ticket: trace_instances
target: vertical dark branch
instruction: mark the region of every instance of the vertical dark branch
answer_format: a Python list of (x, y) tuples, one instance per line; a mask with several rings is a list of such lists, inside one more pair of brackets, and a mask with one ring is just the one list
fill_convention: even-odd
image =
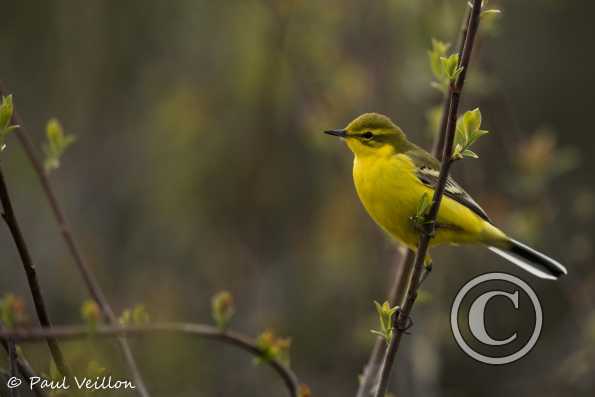
[[(73, 236), (69, 225), (56, 197), (47, 173), (37, 157), (35, 148), (24, 125), (23, 121), (16, 109), (13, 113), (12, 125), (19, 125), (16, 134), (25, 152), (37, 175), (65, 243), (80, 273), (92, 299), (98, 304), (105, 321), (111, 324), (117, 324), (116, 316), (96, 278), (84, 258)], [(139, 393), (143, 397), (149, 397), (149, 394), (131, 349), (125, 337), (119, 337), (118, 342)], [(0, 96), (5, 96), (7, 92), (4, 86), (0, 81)]]
[(417, 296), (417, 291), (419, 287), (430, 239), (434, 233), (434, 226), (452, 163), (452, 154), (458, 110), (461, 93), (463, 88), (480, 19), (482, 0), (474, 0), (468, 21), (462, 53), (458, 64), (463, 68), (457, 79), (450, 84), (448, 97), (449, 107), (446, 126), (440, 133), (443, 137), (444, 144), (438, 184), (433, 196), (432, 203), (424, 224), (415, 258), (411, 280), (405, 301), (399, 313), (395, 316), (394, 335), (387, 349), (380, 375), (380, 381), (375, 397), (384, 397), (388, 388), (390, 375), (403, 333), (407, 327), (408, 320)]
[[(396, 255), (395, 260), (395, 277), (388, 296), (388, 300), (392, 306), (397, 305), (402, 305), (411, 275), (415, 253), (408, 249), (405, 255)], [(363, 374), (356, 397), (365, 397), (371, 395), (378, 379), (380, 366), (383, 358), (382, 353), (385, 342), (380, 336), (376, 340)], [(451, 95), (446, 95), (443, 106), (440, 127), (433, 146), (433, 152), (434, 156), (441, 160), (443, 156), (445, 134), (441, 133), (446, 130), (451, 99)], [(461, 27), (457, 45), (459, 57), (461, 60), (465, 41), (467, 35), (471, 10), (468, 10), (465, 14)]]
[[(15, 243), (25, 271), (39, 321), (42, 327), (49, 328), (51, 324), (39, 283), (37, 277), (36, 270), (33, 263), (26, 244), (17, 221), (7, 189), (1, 167), (0, 168), (0, 198), (3, 210), (2, 216), (8, 227)], [(71, 372), (66, 364), (62, 353), (55, 339), (51, 338), (47, 338), (47, 342), (51, 353), (58, 369), (64, 376), (71, 377)]]

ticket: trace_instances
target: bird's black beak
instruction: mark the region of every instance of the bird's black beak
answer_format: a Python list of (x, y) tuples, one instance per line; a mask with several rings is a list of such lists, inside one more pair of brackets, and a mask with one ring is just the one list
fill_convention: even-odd
[(347, 134), (346, 130), (340, 129), (335, 129), (333, 130), (327, 130), (323, 132), (330, 135), (341, 137), (344, 138), (348, 135)]

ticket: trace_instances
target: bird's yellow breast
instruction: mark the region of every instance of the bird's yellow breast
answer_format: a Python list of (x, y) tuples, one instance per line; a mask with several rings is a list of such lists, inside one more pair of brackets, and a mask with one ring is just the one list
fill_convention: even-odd
[[(355, 186), (359, 197), (365, 208), (378, 225), (394, 238), (402, 242), (410, 248), (415, 248), (419, 240), (419, 232), (410, 219), (416, 214), (421, 197), (426, 192), (431, 198), (434, 192), (417, 179), (415, 164), (405, 154), (393, 154), (384, 156), (355, 156), (353, 174)], [(445, 196), (442, 201), (437, 220), (438, 227), (435, 237), (431, 240), (431, 244), (450, 243), (477, 243), (482, 240), (487, 223), (472, 211), (463, 205)]]

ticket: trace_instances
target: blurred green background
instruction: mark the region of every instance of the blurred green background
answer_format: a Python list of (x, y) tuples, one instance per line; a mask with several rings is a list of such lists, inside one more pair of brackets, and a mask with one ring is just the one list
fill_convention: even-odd
[[(20, 1), (2, 2), (0, 77), (14, 94), (15, 104), (40, 147), (48, 118), (56, 116), (77, 139), (51, 177), (76, 236), (117, 312), (143, 302), (154, 320), (210, 321), (210, 296), (225, 288), (235, 295), (237, 311), (232, 327), (255, 336), (268, 327), (292, 338), (291, 364), (316, 396), (352, 396), (375, 337), (368, 331), (377, 326), (372, 300), (383, 300), (392, 278), (395, 250), (365, 213), (355, 195), (351, 177), (351, 155), (339, 142), (321, 134), (324, 129), (341, 127), (360, 113), (374, 110), (391, 116), (413, 140), (429, 148), (434, 129), (430, 110), (441, 103), (441, 94), (431, 88), (427, 53), (432, 37), (455, 43), (466, 1), (394, 0), (364, 1), (234, 0), (224, 1)], [(593, 188), (595, 57), (592, 52), (594, 2), (584, 1), (502, 1), (489, 2), (504, 13), (482, 27), (463, 99), (463, 109), (481, 107), (485, 127), (492, 132), (475, 147), (482, 158), (457, 163), (453, 174), (506, 231), (558, 258), (569, 268), (569, 276), (556, 283), (533, 279), (481, 248), (442, 248), (434, 250), (435, 268), (414, 311), (415, 326), (398, 358), (394, 395), (454, 396), (551, 395), (591, 396), (595, 387), (595, 271), (592, 264), (595, 195)], [(460, 287), (473, 276), (496, 269), (528, 279), (541, 299), (546, 317), (541, 339), (531, 354), (511, 366), (495, 367), (479, 364), (462, 353), (450, 335), (449, 306)], [(153, 396), (280, 396), (286, 393), (280, 381), (264, 366), (253, 367), (251, 357), (232, 348), (182, 337), (151, 337), (131, 341)], [(35, 176), (16, 139), (11, 137), (1, 163), (55, 323), (80, 323), (80, 305), (88, 295), (62, 241)], [(12, 292), (25, 298), (32, 323), (36, 324), (23, 271), (6, 228), (0, 228), (0, 294)], [(128, 376), (115, 342), (64, 344), (68, 359), (77, 370), (85, 367), (92, 358), (116, 376)], [(27, 345), (25, 351), (38, 371), (48, 371), (45, 345)], [(510, 330), (505, 318), (499, 319), (504, 330)]]

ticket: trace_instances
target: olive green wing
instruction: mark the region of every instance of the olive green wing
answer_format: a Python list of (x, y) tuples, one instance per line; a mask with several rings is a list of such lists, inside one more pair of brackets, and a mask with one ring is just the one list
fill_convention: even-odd
[[(440, 169), (440, 163), (431, 155), (419, 147), (404, 154), (411, 158), (416, 166), (416, 174), (421, 183), (435, 190), (438, 184)], [(444, 194), (454, 200), (468, 208), (488, 222), (492, 223), (486, 212), (478, 204), (453, 178), (449, 176), (446, 183)]]

